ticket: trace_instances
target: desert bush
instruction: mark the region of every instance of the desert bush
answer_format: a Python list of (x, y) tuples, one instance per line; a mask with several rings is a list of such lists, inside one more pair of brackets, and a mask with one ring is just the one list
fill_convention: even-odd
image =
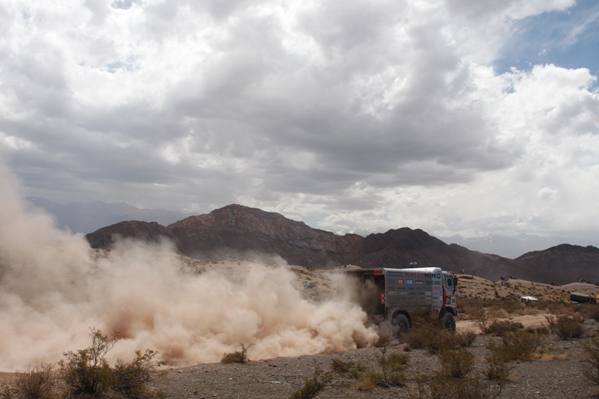
[(230, 363), (237, 363), (244, 364), (248, 362), (248, 359), (246, 354), (248, 349), (247, 347), (243, 346), (242, 347), (241, 351), (234, 351), (236, 352), (224, 354), (221, 360), (221, 363), (229, 364)]
[(484, 309), (486, 302), (478, 299), (468, 298), (461, 298), (458, 302), (458, 310), (459, 314), (470, 316), (474, 316), (477, 313), (482, 309)]
[(152, 373), (159, 367), (166, 363), (154, 359), (159, 353), (150, 349), (145, 352), (137, 351), (135, 357), (130, 363), (126, 363), (119, 359), (116, 363), (114, 368), (110, 367), (105, 357), (117, 341), (116, 337), (110, 338), (98, 330), (92, 329), (90, 335), (92, 342), (89, 348), (74, 352), (70, 351), (63, 354), (65, 358), (59, 362), (59, 378), (63, 380), (65, 387), (65, 397), (102, 397), (110, 391), (120, 396), (130, 398), (143, 398), (152, 396), (146, 388), (146, 383), (150, 381)]
[(501, 391), (501, 385), (493, 384), (483, 379), (481, 375), (473, 373), (475, 362), (474, 356), (464, 348), (460, 348), (456, 350), (445, 350), (438, 352), (441, 369), (434, 373), (432, 377), (421, 375), (416, 377), (418, 388), (417, 392), (411, 392), (409, 396), (413, 399), (460, 399), (464, 398), (473, 399), (486, 399), (495, 398)]
[(562, 340), (567, 340), (571, 338), (577, 338), (583, 336), (585, 331), (582, 323), (583, 321), (582, 317), (575, 315), (571, 316), (567, 315), (560, 315), (558, 316), (546, 316), (549, 326), (550, 331), (558, 336)]
[(502, 384), (492, 384), (488, 381), (484, 380), (480, 375), (469, 375), (464, 378), (455, 379), (439, 374), (432, 377), (420, 376), (416, 378), (417, 386), (417, 391), (409, 393), (412, 399), (492, 399), (497, 397), (501, 392)]
[(508, 361), (530, 360), (533, 354), (543, 342), (540, 334), (532, 334), (525, 331), (518, 331), (514, 332), (508, 332), (503, 335), (501, 343), (497, 344), (493, 342), (489, 342), (486, 348), (492, 352), (492, 356), (496, 356), (497, 361), (510, 362)]
[(311, 377), (305, 380), (304, 385), (290, 395), (289, 399), (308, 399), (313, 398), (321, 391), (330, 383), (332, 379), (332, 375), (329, 373), (323, 373), (319, 367), (315, 367), (315, 371)]
[(509, 378), (509, 374), (512, 368), (509, 363), (496, 354), (493, 354), (485, 358), (487, 359), (488, 366), (485, 372), (486, 377), (490, 380), (501, 381), (505, 381)]
[(109, 389), (113, 384), (113, 374), (105, 358), (106, 354), (110, 351), (116, 342), (116, 338), (110, 339), (99, 330), (92, 329), (90, 336), (92, 341), (91, 347), (76, 352), (70, 351), (62, 354), (67, 359), (59, 362), (60, 371), (59, 372), (60, 377), (65, 383), (67, 390), (67, 396), (79, 396), (84, 395), (93, 396), (99, 396)]
[(488, 316), (485, 310), (481, 308), (474, 316), (474, 322), (476, 326), (480, 329), (483, 334), (488, 334), (489, 332), (489, 326), (492, 321)]
[(550, 332), (549, 328), (545, 326), (541, 326), (543, 327), (537, 327), (535, 328), (531, 327), (527, 327), (524, 331), (529, 332), (527, 333), (536, 334), (534, 333), (541, 335), (548, 335)]
[(456, 378), (462, 378), (469, 374), (474, 369), (474, 357), (471, 353), (464, 349), (461, 348), (457, 350), (448, 350), (439, 352), (438, 355), (440, 361), (441, 367), (440, 373), (447, 377)]
[(574, 308), (572, 304), (556, 303), (548, 303), (547, 308), (551, 314), (556, 315), (572, 315), (576, 312), (574, 312)]
[[(13, 385), (15, 396), (21, 399), (51, 399), (57, 396), (57, 380), (54, 369), (54, 365), (43, 363), (30, 368), (24, 372), (17, 372), (15, 378)], [(9, 392), (7, 387), (7, 392)]]
[(460, 346), (455, 333), (456, 332), (441, 328), (437, 323), (428, 322), (426, 323), (415, 325), (408, 334), (404, 335), (403, 340), (413, 349), (427, 349), (432, 355), (442, 350), (455, 349)]
[(359, 391), (364, 391), (371, 390), (379, 386), (383, 387), (396, 386), (405, 386), (407, 379), (403, 372), (409, 365), (409, 355), (395, 352), (387, 355), (388, 347), (385, 346), (380, 348), (381, 354), (378, 360), (378, 364), (381, 370), (370, 370), (366, 371), (364, 367), (359, 368), (360, 365), (353, 365), (350, 371), (350, 376), (358, 381), (352, 387)]
[(592, 319), (596, 321), (599, 321), (599, 306), (595, 305), (590, 305), (586, 306), (580, 306), (578, 310), (578, 314), (585, 319)]
[(331, 370), (338, 373), (345, 373), (350, 372), (355, 363), (351, 362), (345, 362), (340, 359), (336, 358), (333, 358), (331, 362)]
[(509, 320), (492, 320), (487, 327), (487, 332), (494, 335), (501, 336), (507, 332), (513, 332), (524, 328), (523, 324), (518, 322), (513, 322)]
[(584, 351), (585, 358), (582, 362), (581, 367), (582, 374), (591, 382), (595, 384), (599, 385), (599, 339), (593, 338), (587, 342), (586, 342), (581, 345)]
[(388, 347), (383, 347), (381, 350), (381, 355), (378, 360), (381, 367), (383, 380), (377, 382), (378, 385), (392, 386), (404, 386), (407, 378), (400, 372), (408, 367), (409, 361), (409, 355), (400, 353), (395, 353), (388, 355), (387, 354)]
[(476, 339), (476, 334), (472, 329), (468, 329), (463, 331), (457, 332), (455, 334), (456, 339), (460, 347), (469, 347), (473, 344)]
[(128, 398), (142, 398), (150, 396), (146, 385), (151, 379), (152, 374), (160, 367), (166, 364), (164, 361), (156, 361), (155, 358), (158, 354), (158, 351), (146, 350), (142, 355), (142, 351), (136, 351), (134, 359), (129, 363), (125, 363), (119, 359), (116, 363), (113, 372), (113, 381), (112, 390), (123, 394)]

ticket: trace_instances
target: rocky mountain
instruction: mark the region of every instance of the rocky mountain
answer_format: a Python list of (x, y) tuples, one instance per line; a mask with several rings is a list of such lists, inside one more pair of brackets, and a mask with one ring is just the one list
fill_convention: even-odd
[(162, 237), (172, 240), (181, 254), (195, 258), (217, 260), (231, 254), (244, 256), (251, 253), (272, 254), (280, 256), (290, 264), (323, 269), (349, 264), (359, 265), (365, 267), (407, 267), (412, 261), (421, 266), (438, 266), (446, 270), (462, 271), (493, 280), (504, 274), (539, 282), (568, 283), (574, 281), (572, 271), (588, 279), (599, 279), (599, 254), (595, 255), (596, 248), (586, 249), (589, 254), (582, 254), (580, 248), (539, 251), (524, 255), (514, 260), (494, 255), (480, 253), (455, 244), (449, 245), (419, 229), (402, 228), (364, 237), (353, 234), (340, 235), (312, 228), (301, 222), (290, 220), (279, 214), (239, 205), (230, 205), (203, 215), (191, 216), (164, 227), (156, 223), (134, 222), (122, 222), (101, 229), (86, 236), (93, 248), (109, 248), (118, 237), (131, 237), (146, 241), (155, 242)]

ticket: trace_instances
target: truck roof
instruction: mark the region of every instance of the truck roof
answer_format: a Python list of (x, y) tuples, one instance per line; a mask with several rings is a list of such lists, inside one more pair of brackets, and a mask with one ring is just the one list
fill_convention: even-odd
[(438, 267), (416, 267), (412, 268), (383, 268), (361, 269), (337, 269), (334, 271), (343, 273), (349, 275), (361, 276), (366, 275), (381, 275), (388, 271), (394, 271), (403, 272), (407, 271), (414, 272), (430, 272), (437, 271), (435, 272), (443, 271)]

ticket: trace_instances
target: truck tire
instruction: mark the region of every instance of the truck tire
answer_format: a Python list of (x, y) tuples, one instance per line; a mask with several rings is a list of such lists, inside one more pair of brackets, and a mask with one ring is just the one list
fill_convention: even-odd
[(450, 313), (446, 313), (440, 318), (440, 323), (442, 327), (452, 331), (456, 331), (456, 322), (454, 316)]
[(409, 333), (410, 328), (410, 324), (408, 318), (403, 314), (399, 314), (394, 318), (395, 322), (395, 325), (398, 326), (398, 330), (397, 334), (399, 338), (405, 334)]

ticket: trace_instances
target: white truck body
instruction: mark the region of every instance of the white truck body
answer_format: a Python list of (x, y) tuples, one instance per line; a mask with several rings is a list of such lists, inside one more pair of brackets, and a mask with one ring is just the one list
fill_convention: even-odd
[(443, 272), (441, 268), (434, 267), (400, 269), (388, 268), (343, 270), (344, 274), (357, 279), (365, 293), (359, 296), (360, 305), (369, 315), (388, 320), (395, 325), (400, 324), (401, 333), (408, 332), (414, 315), (428, 315), (431, 319), (438, 320), (444, 327), (455, 329), (455, 316), (457, 316), (457, 278), (450, 272)]

